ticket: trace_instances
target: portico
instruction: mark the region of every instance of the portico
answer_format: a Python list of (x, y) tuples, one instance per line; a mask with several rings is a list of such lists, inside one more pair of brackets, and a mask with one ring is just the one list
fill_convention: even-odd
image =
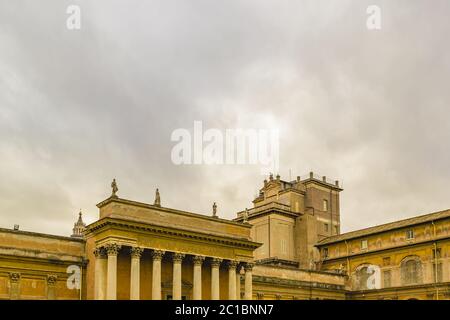
[(100, 209), (100, 219), (87, 227), (86, 237), (88, 254), (94, 261), (86, 277), (94, 277), (94, 286), (91, 291), (94, 299), (108, 299), (151, 299), (155, 300), (166, 299), (192, 299), (196, 300), (207, 299), (239, 299), (242, 294), (245, 299), (252, 299), (252, 281), (251, 270), (253, 258), (253, 252), (260, 244), (250, 241), (250, 225), (212, 217), (112, 197), (97, 205)]

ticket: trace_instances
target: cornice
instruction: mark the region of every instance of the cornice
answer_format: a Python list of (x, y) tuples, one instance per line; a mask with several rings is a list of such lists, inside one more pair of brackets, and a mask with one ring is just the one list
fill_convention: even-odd
[(106, 227), (115, 227), (124, 228), (128, 230), (134, 230), (144, 232), (150, 232), (156, 234), (168, 236), (172, 236), (188, 239), (217, 243), (224, 245), (237, 246), (252, 249), (254, 250), (262, 245), (261, 243), (254, 242), (244, 239), (239, 239), (209, 234), (205, 234), (194, 231), (173, 228), (169, 227), (150, 224), (114, 218), (106, 217), (91, 224), (86, 227), (87, 232), (97, 232)]

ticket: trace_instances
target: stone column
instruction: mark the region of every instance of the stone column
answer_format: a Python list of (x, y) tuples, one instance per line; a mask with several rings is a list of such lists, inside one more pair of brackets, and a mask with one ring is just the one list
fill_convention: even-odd
[(202, 264), (205, 258), (206, 257), (200, 256), (194, 256), (193, 261), (194, 265), (193, 274), (193, 300), (201, 300), (202, 298), (202, 289), (201, 272)]
[(165, 251), (159, 250), (155, 250), (152, 252), (153, 264), (152, 285), (152, 299), (155, 300), (161, 300), (161, 261)]
[(254, 264), (252, 263), (248, 263), (244, 266), (245, 270), (245, 296), (244, 294), (245, 300), (252, 300), (252, 271)]
[(173, 295), (172, 299), (175, 300), (181, 300), (182, 296), (182, 261), (185, 256), (184, 254), (178, 253), (174, 253), (173, 256), (173, 282), (172, 280), (173, 286)]
[(94, 292), (94, 300), (105, 300), (106, 296), (106, 286), (107, 264), (107, 257), (105, 248), (99, 247), (94, 250), (95, 259)]
[(106, 245), (106, 249), (108, 257), (107, 260), (107, 287), (106, 300), (116, 300), (117, 296), (117, 256), (121, 246), (117, 244), (114, 243)]
[(217, 258), (213, 258), (211, 262), (211, 300), (219, 300), (220, 298), (220, 288), (219, 281), (220, 275), (219, 271), (220, 269), (220, 265), (222, 261), (222, 259)]
[(228, 299), (231, 300), (235, 300), (236, 298), (236, 267), (238, 263), (237, 261), (229, 261), (228, 266), (228, 276), (229, 280), (228, 291)]
[(240, 271), (242, 267), (239, 263), (236, 270), (236, 300), (240, 300), (241, 284), (241, 278)]
[(130, 285), (130, 300), (139, 300), (140, 298), (140, 260), (143, 250), (142, 248), (138, 247), (132, 247), (130, 250), (131, 262)]

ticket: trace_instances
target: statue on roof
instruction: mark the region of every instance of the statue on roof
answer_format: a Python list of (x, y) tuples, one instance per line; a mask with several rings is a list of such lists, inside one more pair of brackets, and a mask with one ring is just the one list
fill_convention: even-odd
[(214, 202), (212, 207), (213, 209), (213, 217), (217, 217), (217, 206), (216, 202)]
[(119, 189), (118, 188), (116, 181), (116, 179), (114, 178), (111, 184), (112, 192), (111, 197), (117, 197), (117, 195), (116, 194)]
[(155, 206), (159, 206), (159, 207), (161, 206), (161, 202), (159, 190), (157, 187), (156, 191), (154, 204)]
[(245, 211), (243, 213), (243, 223), (247, 223), (248, 222), (248, 218), (249, 214), (248, 208), (245, 208)]

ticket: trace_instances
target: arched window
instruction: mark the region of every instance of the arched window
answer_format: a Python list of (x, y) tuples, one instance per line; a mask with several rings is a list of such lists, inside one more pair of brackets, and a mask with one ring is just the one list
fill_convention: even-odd
[(407, 285), (418, 284), (422, 283), (422, 264), (419, 257), (415, 256), (411, 256), (404, 258), (401, 264), (401, 279), (402, 285)]
[(369, 290), (368, 283), (369, 277), (373, 276), (374, 270), (370, 269), (368, 264), (358, 266), (355, 271), (353, 285), (355, 290)]

